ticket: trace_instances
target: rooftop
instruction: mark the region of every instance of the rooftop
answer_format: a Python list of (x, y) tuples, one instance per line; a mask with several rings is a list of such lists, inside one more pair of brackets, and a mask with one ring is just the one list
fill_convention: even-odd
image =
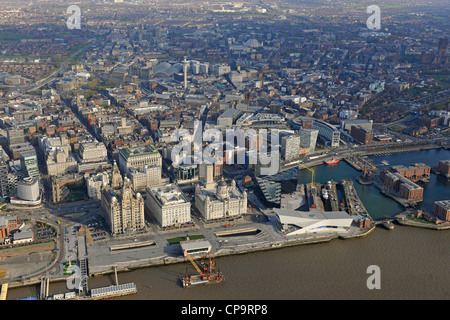
[(146, 155), (158, 153), (157, 149), (152, 145), (142, 145), (144, 146), (139, 146), (127, 148), (120, 149), (120, 151), (123, 155), (126, 159), (127, 158)]
[(150, 188), (147, 189), (148, 193), (157, 201), (160, 206), (167, 206), (174, 205), (182, 203), (189, 203), (185, 197), (179, 188), (179, 187), (174, 184), (170, 184), (168, 185)]
[(450, 210), (450, 200), (443, 200), (439, 201), (436, 201), (435, 204), (446, 210)]

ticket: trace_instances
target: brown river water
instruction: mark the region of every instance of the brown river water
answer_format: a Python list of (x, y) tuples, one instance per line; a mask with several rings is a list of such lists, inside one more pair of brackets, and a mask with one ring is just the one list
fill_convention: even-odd
[[(179, 279), (187, 272), (196, 273), (191, 264), (187, 263), (145, 268), (118, 274), (119, 283), (135, 282), (139, 293), (114, 299), (147, 300), (269, 300), (348, 299), (407, 299), (446, 300), (450, 299), (450, 234), (449, 230), (439, 231), (396, 225), (394, 230), (390, 231), (379, 227), (365, 237), (346, 240), (336, 239), (327, 243), (298, 246), (217, 258), (217, 266), (224, 273), (226, 280), (216, 285), (182, 289)], [(8, 300), (37, 296), (38, 286), (11, 289), (8, 293)], [(371, 264), (380, 267), (380, 289), (368, 289), (366, 280), (372, 275), (366, 271)], [(92, 277), (89, 281), (89, 288), (95, 288), (115, 284), (114, 275)], [(64, 282), (50, 284), (50, 294), (68, 292)]]

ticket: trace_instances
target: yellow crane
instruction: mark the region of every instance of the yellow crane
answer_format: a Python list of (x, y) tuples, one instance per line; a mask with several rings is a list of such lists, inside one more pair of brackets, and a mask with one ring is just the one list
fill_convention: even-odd
[(194, 266), (196, 270), (199, 274), (199, 275), (203, 277), (204, 275), (204, 274), (199, 267), (197, 263), (196, 263), (191, 255), (187, 253), (186, 255), (190, 261), (193, 266)]
[(303, 165), (304, 164), (299, 163), (299, 165), (300, 165), (308, 170), (312, 173), (311, 188), (312, 189), (316, 188), (314, 186), (314, 174), (315, 174), (314, 170), (310, 169), (310, 168)]
[(5, 283), (1, 285), (0, 300), (6, 300), (8, 289), (8, 283)]

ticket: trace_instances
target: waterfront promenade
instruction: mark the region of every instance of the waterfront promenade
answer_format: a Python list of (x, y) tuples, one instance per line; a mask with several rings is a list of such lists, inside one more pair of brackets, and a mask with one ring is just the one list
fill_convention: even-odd
[[(187, 261), (183, 255), (179, 244), (169, 244), (168, 239), (190, 235), (201, 235), (212, 244), (211, 252), (217, 257), (258, 251), (275, 249), (284, 247), (325, 242), (340, 238), (345, 239), (368, 235), (375, 225), (363, 230), (353, 225), (347, 232), (310, 233), (305, 235), (285, 236), (278, 230), (279, 226), (272, 210), (268, 209), (264, 213), (258, 212), (250, 213), (232, 222), (230, 227), (225, 227), (224, 223), (206, 223), (199, 220), (193, 227), (173, 230), (164, 230), (154, 227), (146, 233), (124, 237), (111, 237), (107, 239), (86, 243), (88, 262), (89, 276), (113, 273), (115, 268), (118, 272), (144, 267), (180, 263)], [(42, 271), (32, 276), (7, 282), (11, 288), (27, 285), (39, 284), (42, 276), (46, 276), (52, 281), (65, 281), (68, 277), (63, 274), (63, 267), (52, 272)], [(244, 229), (253, 229), (258, 231), (253, 234), (222, 237), (216, 235), (224, 232), (237, 233)], [(122, 250), (111, 250), (112, 247), (128, 245), (135, 246), (149, 241), (155, 244)], [(61, 252), (57, 259), (53, 261), (52, 266), (60, 262), (65, 253)], [(67, 230), (72, 235), (72, 229)]]
[[(135, 241), (130, 239), (115, 240), (88, 246), (89, 255), (93, 257), (89, 259), (90, 274), (112, 273), (115, 266), (119, 270), (128, 270), (132, 268), (156, 265), (161, 265), (188, 261), (182, 254), (180, 245), (176, 244), (169, 245), (166, 239), (187, 235), (203, 234), (212, 247), (211, 252), (216, 256), (221, 256), (273, 249), (288, 246), (325, 242), (340, 238), (345, 239), (367, 235), (374, 226), (363, 230), (358, 227), (351, 227), (348, 232), (311, 233), (303, 235), (291, 236), (284, 236), (277, 230), (278, 226), (272, 210), (266, 210), (265, 221), (255, 222), (262, 215), (250, 214), (232, 223), (232, 227), (226, 227), (222, 224), (211, 225), (206, 227), (202, 222), (189, 230), (177, 231), (160, 231), (151, 235), (155, 245), (143, 248), (129, 249), (119, 252), (110, 252), (110, 246)], [(255, 234), (247, 235), (237, 235), (225, 237), (218, 237), (217, 234), (223, 232), (238, 233), (243, 229), (255, 229), (259, 231)], [(149, 237), (142, 235), (141, 239), (136, 237), (136, 244)]]

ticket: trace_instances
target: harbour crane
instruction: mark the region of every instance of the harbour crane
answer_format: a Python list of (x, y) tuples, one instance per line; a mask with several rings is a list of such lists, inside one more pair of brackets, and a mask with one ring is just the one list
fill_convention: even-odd
[(312, 173), (311, 182), (311, 189), (312, 189), (316, 188), (314, 186), (314, 174), (315, 174), (314, 170), (309, 168), (310, 167), (307, 167), (300, 163), (297, 163), (308, 170)]
[(202, 271), (191, 255), (187, 253), (186, 255), (188, 259), (189, 259), (191, 263), (194, 267), (200, 276), (203, 277), (205, 276), (205, 273), (203, 272)]

